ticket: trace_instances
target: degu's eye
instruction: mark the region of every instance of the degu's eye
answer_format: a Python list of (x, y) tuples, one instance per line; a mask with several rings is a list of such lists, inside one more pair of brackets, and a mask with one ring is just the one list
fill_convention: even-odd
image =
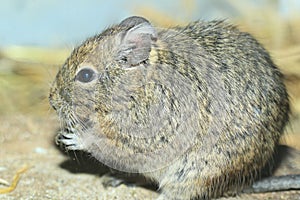
[(92, 69), (88, 68), (84, 68), (82, 69), (78, 72), (76, 76), (76, 80), (77, 80), (83, 83), (87, 83), (93, 81), (96, 76), (96, 72)]

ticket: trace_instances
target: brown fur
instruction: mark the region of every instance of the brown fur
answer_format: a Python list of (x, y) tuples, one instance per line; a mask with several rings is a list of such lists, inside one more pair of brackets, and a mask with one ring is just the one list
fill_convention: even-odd
[[(50, 103), (57, 111), (61, 120), (67, 129), (58, 136), (58, 142), (65, 144), (68, 150), (83, 150), (91, 153), (95, 158), (113, 168), (133, 173), (141, 173), (159, 183), (162, 194), (159, 199), (187, 199), (194, 198), (207, 199), (220, 196), (229, 191), (237, 192), (259, 177), (262, 168), (270, 162), (276, 145), (288, 120), (289, 102), (282, 75), (266, 51), (250, 34), (241, 32), (230, 24), (222, 21), (201, 22), (197, 21), (186, 26), (167, 29), (155, 29), (147, 20), (137, 17), (131, 17), (118, 24), (91, 38), (75, 49), (57, 75), (50, 93)], [(77, 74), (87, 67), (92, 69), (96, 78), (86, 83), (78, 81)]]

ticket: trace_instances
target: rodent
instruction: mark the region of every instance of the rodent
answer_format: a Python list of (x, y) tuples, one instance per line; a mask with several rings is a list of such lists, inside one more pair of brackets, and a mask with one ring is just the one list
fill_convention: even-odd
[(247, 33), (239, 31), (236, 27), (224, 21), (196, 21), (184, 26), (162, 29), (155, 27), (144, 17), (132, 16), (88, 39), (75, 49), (60, 69), (50, 90), (49, 101), (57, 113), (64, 127), (57, 137), (57, 142), (64, 145), (67, 150), (80, 150), (88, 152), (98, 160), (112, 168), (131, 173), (140, 173), (157, 183), (161, 193), (158, 199), (208, 199), (221, 196), (229, 192), (237, 193), (260, 177), (261, 170), (265, 167), (271, 166), (273, 153), (289, 119), (290, 106), (283, 75), (273, 62), (268, 53), (257, 40)]

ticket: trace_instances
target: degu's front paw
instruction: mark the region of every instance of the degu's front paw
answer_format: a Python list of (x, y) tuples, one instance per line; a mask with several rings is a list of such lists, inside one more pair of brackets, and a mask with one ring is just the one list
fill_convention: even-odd
[(83, 148), (82, 142), (78, 134), (72, 133), (73, 132), (68, 132), (60, 131), (57, 135), (55, 139), (56, 144), (62, 146), (68, 150), (82, 150)]

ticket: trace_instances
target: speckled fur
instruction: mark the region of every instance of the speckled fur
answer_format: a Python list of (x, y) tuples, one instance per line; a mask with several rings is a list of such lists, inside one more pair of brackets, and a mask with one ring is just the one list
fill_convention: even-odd
[[(157, 30), (157, 40), (152, 42), (149, 59), (141, 63), (132, 70), (126, 70), (128, 66), (116, 58), (120, 42), (119, 34), (127, 31), (129, 27), (113, 26), (102, 33), (91, 38), (75, 49), (58, 73), (50, 93), (50, 103), (57, 111), (63, 123), (70, 129), (74, 129), (77, 137), (72, 149), (78, 149), (90, 152), (96, 159), (104, 155), (99, 149), (98, 136), (103, 134), (119, 147), (129, 152), (151, 151), (162, 147), (172, 140), (176, 128), (180, 125), (180, 134), (184, 135), (189, 131), (196, 134), (192, 146), (184, 152), (173, 162), (155, 171), (143, 173), (148, 177), (159, 184), (161, 191), (160, 199), (189, 199), (193, 198), (206, 199), (220, 196), (229, 191), (236, 193), (259, 177), (262, 168), (269, 164), (276, 145), (288, 120), (289, 110), (289, 101), (282, 75), (266, 51), (250, 34), (241, 32), (233, 26), (223, 21), (214, 21), (208, 22), (196, 21), (184, 27)], [(135, 140), (125, 134), (150, 125), (155, 126), (158, 120), (165, 120), (170, 123), (155, 138)], [(84, 85), (75, 81), (76, 73), (82, 64), (93, 66), (98, 71), (99, 79), (95, 82)], [(128, 165), (143, 174), (140, 163), (126, 163), (126, 157), (121, 160), (110, 158), (119, 166), (124, 166), (124, 170)], [(161, 114), (152, 117), (152, 110)], [(191, 116), (184, 120), (184, 116)], [(86, 131), (93, 128), (92, 132)]]

